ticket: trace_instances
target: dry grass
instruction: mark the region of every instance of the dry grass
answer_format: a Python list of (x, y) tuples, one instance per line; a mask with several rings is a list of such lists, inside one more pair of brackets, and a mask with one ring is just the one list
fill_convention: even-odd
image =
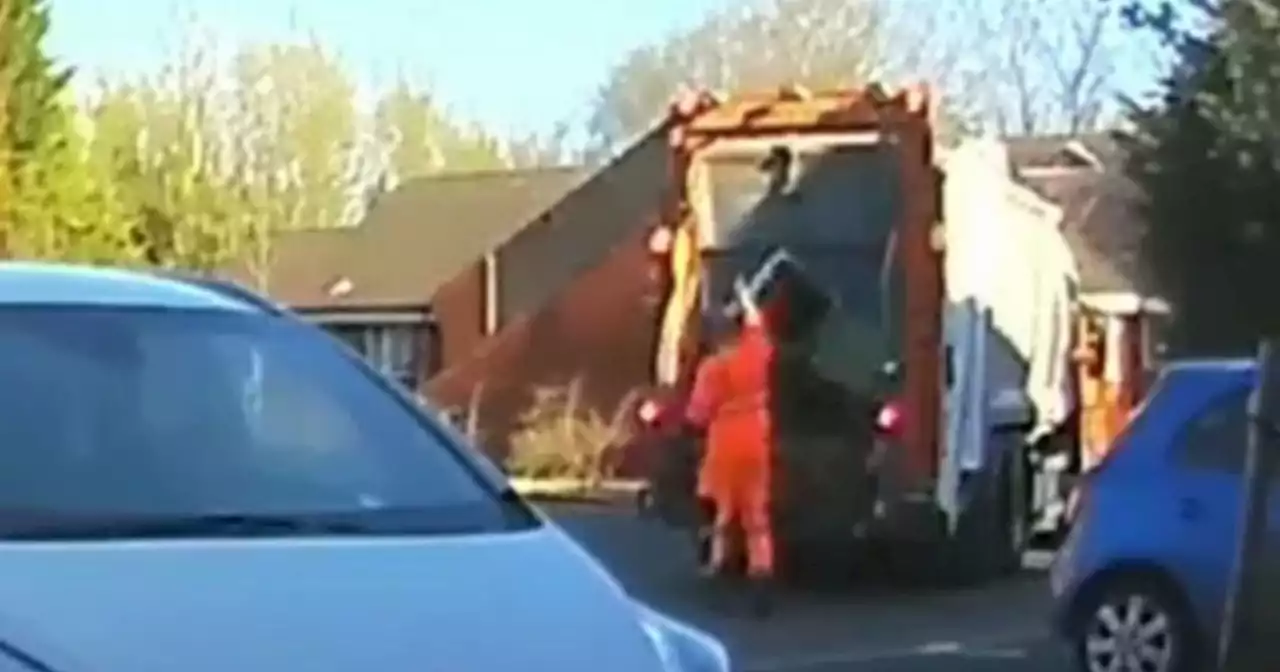
[[(468, 439), (472, 446), (480, 446), (484, 437), (481, 434), (479, 426), (480, 410), (484, 392), (484, 382), (474, 386), (466, 408), (452, 407), (439, 409), (438, 413), (441, 419), (450, 424), (459, 432)], [(430, 407), (430, 401), (423, 397), (422, 402)]]
[(581, 403), (581, 382), (575, 381), (564, 388), (543, 388), (535, 391), (534, 401), (521, 416), (520, 428), (511, 437), (511, 451), (506, 463), (507, 470), (513, 476), (526, 479), (569, 479), (583, 484), (584, 489), (592, 489), (613, 476), (616, 466), (612, 450), (629, 438), (628, 416), (634, 401), (634, 394), (625, 398), (608, 418)]

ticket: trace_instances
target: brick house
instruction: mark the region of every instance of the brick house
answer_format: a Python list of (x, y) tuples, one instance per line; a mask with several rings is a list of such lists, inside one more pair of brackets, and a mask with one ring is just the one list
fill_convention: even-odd
[[(499, 172), (412, 180), (377, 200), (360, 226), (340, 229), (294, 231), (281, 235), (275, 243), (267, 291), (275, 298), (345, 340), (379, 369), (416, 389), (445, 366), (453, 352), (448, 352), (444, 322), (469, 324), (482, 331), (492, 319), (484, 291), (485, 274), (494, 270), (490, 250), (514, 234), (520, 222), (535, 219), (581, 180), (581, 170), (555, 169), (507, 173)], [(436, 296), (450, 281), (473, 272), (478, 274), (479, 296), (464, 314), (446, 317), (450, 307), (438, 303)]]
[(1078, 137), (1044, 137), (1013, 139), (1010, 143), (1010, 160), (1022, 181), (1064, 209), (1063, 231), (1078, 263), (1080, 276), (1079, 299), (1082, 308), (1077, 327), (1077, 343), (1094, 345), (1080, 349), (1077, 371), (1080, 382), (1081, 431), (1086, 453), (1099, 455), (1127, 421), (1129, 411), (1135, 407), (1161, 360), (1161, 330), (1170, 310), (1160, 296), (1141, 248), (1144, 228), (1140, 212), (1142, 192), (1123, 172), (1123, 153), (1113, 137), (1101, 134)]
[(487, 446), (498, 454), (538, 386), (564, 386), (577, 378), (589, 405), (608, 415), (632, 390), (648, 382), (656, 313), (647, 242), (663, 202), (667, 180), (666, 128), (657, 128), (601, 170), (557, 168), (455, 175), (411, 180), (377, 200), (360, 226), (343, 229), (288, 232), (276, 240), (267, 291), (272, 297), (348, 342), (374, 365), (447, 410), (475, 409)]

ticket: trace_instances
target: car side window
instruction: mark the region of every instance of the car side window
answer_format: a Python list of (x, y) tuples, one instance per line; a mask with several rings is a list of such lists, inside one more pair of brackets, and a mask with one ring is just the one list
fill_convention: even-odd
[(1182, 461), (1192, 468), (1239, 473), (1244, 469), (1248, 431), (1248, 402), (1250, 389), (1239, 389), (1219, 397), (1204, 407), (1183, 425), (1180, 433), (1179, 444)]

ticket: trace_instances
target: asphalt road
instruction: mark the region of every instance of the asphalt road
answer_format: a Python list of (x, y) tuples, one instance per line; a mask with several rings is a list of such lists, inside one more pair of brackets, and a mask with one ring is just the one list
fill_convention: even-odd
[(546, 510), (616, 574), (637, 598), (723, 638), (743, 672), (1070, 672), (1065, 655), (1049, 637), (1045, 626), (1048, 603), (1043, 575), (1034, 571), (981, 588), (947, 591), (906, 586), (852, 585), (832, 590), (791, 592), (781, 596), (774, 617), (763, 622), (747, 617), (732, 591), (710, 588), (696, 579), (690, 550), (682, 537), (654, 522), (637, 518), (628, 510), (586, 505), (547, 505)]

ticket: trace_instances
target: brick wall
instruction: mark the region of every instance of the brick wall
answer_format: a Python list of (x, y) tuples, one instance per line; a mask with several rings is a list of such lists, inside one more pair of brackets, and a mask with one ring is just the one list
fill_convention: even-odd
[[(650, 296), (651, 284), (647, 246), (648, 226), (636, 225), (632, 233), (560, 291), (540, 311), (514, 319), (462, 364), (447, 357), (448, 369), (427, 385), (428, 397), (443, 407), (466, 408), (477, 385), (481, 385), (479, 419), (484, 449), (499, 460), (506, 454), (508, 437), (539, 386), (565, 386), (576, 377), (582, 381), (585, 402), (602, 414), (611, 414), (630, 391), (649, 383), (656, 328), (655, 306)], [(462, 336), (455, 336), (455, 347), (464, 341)]]
[(486, 449), (499, 458), (506, 454), (509, 436), (540, 386), (563, 386), (580, 379), (585, 403), (608, 418), (628, 393), (649, 384), (657, 321), (648, 238), (662, 209), (667, 189), (669, 152), (666, 128), (656, 128), (495, 251), (499, 332), (488, 338), (483, 333), (486, 276), (480, 263), (442, 288), (432, 304), (442, 330), (444, 370), (427, 384), (425, 392), (439, 406), (466, 410), (474, 397), (480, 400), (478, 419)]
[[(485, 308), (485, 282), (484, 263), (477, 261), (437, 291), (432, 301), (432, 314), (436, 320), (439, 342), (440, 370), (447, 370), (456, 363), (466, 361), (485, 340), (484, 328)], [(423, 372), (429, 375), (435, 372)]]

